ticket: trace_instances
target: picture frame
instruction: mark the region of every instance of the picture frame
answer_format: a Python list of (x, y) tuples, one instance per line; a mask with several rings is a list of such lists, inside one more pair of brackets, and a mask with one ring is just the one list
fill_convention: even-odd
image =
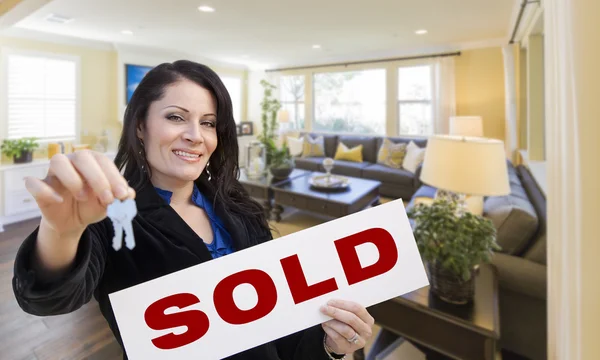
[(236, 124), (237, 136), (241, 136), (242, 134), (242, 125), (240, 124)]
[(241, 134), (242, 136), (253, 135), (253, 123), (248, 121), (246, 122), (240, 122), (241, 128)]
[(144, 77), (153, 67), (151, 66), (132, 64), (125, 64), (125, 104), (129, 104), (131, 98), (134, 92), (141, 81)]

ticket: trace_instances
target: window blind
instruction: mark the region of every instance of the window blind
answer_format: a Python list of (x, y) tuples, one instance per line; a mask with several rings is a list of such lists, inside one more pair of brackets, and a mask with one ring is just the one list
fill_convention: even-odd
[(7, 138), (12, 139), (27, 137), (36, 137), (42, 140), (68, 140), (76, 138), (77, 96), (77, 67), (75, 61), (37, 56), (10, 54), (7, 60), (8, 69), (7, 78), (7, 97), (8, 121)]

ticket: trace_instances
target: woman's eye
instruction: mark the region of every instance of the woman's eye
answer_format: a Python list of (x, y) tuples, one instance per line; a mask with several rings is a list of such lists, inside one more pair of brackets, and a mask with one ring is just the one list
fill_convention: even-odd
[(216, 125), (214, 121), (204, 121), (203, 120), (202, 125), (211, 127), (215, 127)]
[(181, 116), (177, 115), (171, 115), (167, 117), (169, 118), (167, 119), (174, 121), (184, 121), (184, 120)]

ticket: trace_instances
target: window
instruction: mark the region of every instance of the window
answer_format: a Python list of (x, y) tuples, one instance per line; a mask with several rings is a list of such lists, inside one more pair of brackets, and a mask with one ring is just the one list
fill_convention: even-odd
[(326, 131), (347, 133), (378, 134), (385, 134), (386, 122), (386, 69), (374, 69), (358, 71), (318, 73), (314, 75), (314, 112), (313, 131)]
[(299, 75), (297, 76), (281, 76), (280, 81), (280, 101), (282, 106), (282, 110), (288, 110), (290, 127), (296, 129), (304, 129), (305, 113), (305, 75)]
[(426, 135), (433, 134), (434, 130), (432, 96), (433, 83), (432, 78), (432, 66), (427, 65), (422, 66), (404, 67), (398, 68), (398, 102), (399, 132), (403, 135)]
[(7, 121), (6, 138), (15, 139), (25, 137), (35, 137), (42, 141), (71, 140), (77, 139), (78, 120), (78, 96), (77, 92), (78, 74), (78, 61), (71, 58), (10, 53), (5, 58), (6, 62), (7, 96), (6, 101), (7, 113)]
[(233, 114), (235, 122), (238, 123), (244, 119), (241, 119), (242, 105), (242, 79), (238, 77), (220, 77), (230, 95), (233, 107)]

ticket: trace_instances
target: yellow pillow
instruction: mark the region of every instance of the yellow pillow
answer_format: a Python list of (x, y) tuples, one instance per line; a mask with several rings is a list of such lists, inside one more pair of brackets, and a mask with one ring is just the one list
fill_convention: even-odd
[(303, 147), (301, 156), (304, 158), (309, 157), (325, 157), (324, 146), (324, 137), (321, 135), (314, 139), (312, 139), (307, 133), (304, 137)]
[(393, 143), (389, 138), (385, 138), (379, 150), (377, 159), (377, 163), (393, 168), (400, 169), (402, 168), (402, 165), (407, 152), (407, 143)]
[(354, 147), (350, 149), (341, 142), (338, 145), (334, 158), (334, 160), (344, 160), (356, 162), (363, 162), (362, 154), (363, 144)]

